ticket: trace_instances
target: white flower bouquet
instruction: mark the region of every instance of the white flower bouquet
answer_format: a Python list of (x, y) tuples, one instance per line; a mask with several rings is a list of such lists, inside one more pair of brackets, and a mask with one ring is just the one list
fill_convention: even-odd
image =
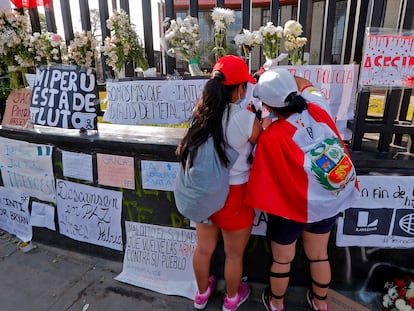
[(245, 57), (248, 58), (253, 48), (254, 47), (260, 45), (262, 41), (262, 38), (259, 32), (257, 31), (250, 32), (248, 29), (243, 29), (242, 33), (238, 34), (234, 37), (234, 40), (235, 44), (241, 46)]
[(275, 26), (272, 22), (268, 22), (265, 26), (260, 27), (259, 32), (262, 38), (263, 53), (267, 59), (274, 59), (279, 56), (280, 47), (283, 36), (283, 28), (280, 26)]
[(50, 32), (42, 33), (35, 32), (30, 38), (28, 50), (33, 56), (34, 65), (49, 65), (53, 63), (62, 63), (62, 55), (61, 51), (62, 47), (62, 40), (61, 36), (55, 33)]
[(104, 42), (103, 51), (104, 55), (107, 57), (106, 61), (109, 66), (111, 66), (114, 71), (118, 72), (122, 70), (125, 64), (130, 63), (134, 63), (144, 70), (148, 69), (148, 64), (145, 55), (143, 46), (140, 39), (135, 30), (135, 26), (131, 23), (128, 14), (123, 10), (115, 11), (111, 17), (107, 21), (107, 27), (110, 31), (111, 35), (105, 38)]
[(414, 278), (408, 277), (410, 276), (406, 276), (401, 279), (395, 278), (393, 282), (387, 282), (384, 287), (385, 287), (387, 291), (383, 298), (383, 311), (414, 311)]
[(200, 37), (198, 19), (187, 15), (184, 19), (179, 18), (175, 19), (166, 18), (164, 22), (165, 26), (168, 26), (162, 41), (164, 49), (168, 55), (177, 59), (189, 62), (193, 60), (198, 60), (200, 55)]
[(285, 23), (283, 32), (285, 37), (284, 46), (285, 50), (289, 53), (289, 59), (293, 65), (300, 65), (306, 63), (302, 60), (303, 52), (303, 47), (307, 42), (307, 37), (299, 37), (302, 35), (303, 31), (302, 25), (298, 22), (293, 20), (290, 20)]
[(75, 33), (74, 38), (71, 42), (68, 48), (68, 61), (77, 65), (88, 67), (92, 67), (96, 58), (98, 57), (97, 42), (90, 31), (84, 32), (80, 32)]
[(30, 29), (28, 17), (19, 13), (19, 12), (9, 9), (11, 10), (0, 10), (0, 56), (2, 61), (8, 68), (10, 79), (10, 88), (15, 89), (20, 87), (20, 79), (21, 73), (19, 68), (19, 64), (15, 56), (16, 56), (22, 53), (26, 50), (24, 43), (28, 41), (28, 36), (30, 36)]
[(226, 29), (228, 25), (235, 22), (235, 18), (233, 10), (225, 8), (215, 7), (211, 14), (212, 19), (214, 23), (214, 33), (215, 31), (214, 38), (215, 46), (213, 50), (216, 60), (223, 56), (227, 54), (227, 36)]

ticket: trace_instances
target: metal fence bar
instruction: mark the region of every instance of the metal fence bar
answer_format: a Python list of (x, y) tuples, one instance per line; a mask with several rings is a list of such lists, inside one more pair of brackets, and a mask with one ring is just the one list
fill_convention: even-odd
[(88, 1), (80, 0), (79, 1), (80, 14), (81, 20), (82, 30), (85, 31), (89, 31), (91, 30), (91, 26), (90, 13), (89, 5)]
[(53, 1), (51, 1), (49, 5), (45, 7), (45, 15), (47, 27), (47, 31), (55, 33), (57, 32), (57, 29), (55, 17), (53, 6)]
[(274, 25), (278, 25), (279, 23), (279, 1), (277, 0), (271, 0), (270, 3), (270, 20)]
[(69, 0), (60, 0), (62, 12), (65, 12), (65, 14), (62, 14), (62, 18), (63, 22), (64, 30), (66, 45), (69, 46), (70, 42), (74, 37), (72, 20), (71, 15), (71, 11), (70, 7)]
[[(165, 17), (175, 18), (174, 5), (174, 1), (172, 0), (165, 0)], [(174, 69), (176, 68), (176, 62), (175, 58), (171, 57), (167, 55), (166, 58), (166, 66), (167, 74), (171, 74), (174, 73)]]
[(153, 43), (153, 38), (152, 17), (151, 2), (149, 1), (142, 1), (142, 6), (143, 24), (144, 32), (145, 54), (150, 68), (155, 66), (154, 50)]

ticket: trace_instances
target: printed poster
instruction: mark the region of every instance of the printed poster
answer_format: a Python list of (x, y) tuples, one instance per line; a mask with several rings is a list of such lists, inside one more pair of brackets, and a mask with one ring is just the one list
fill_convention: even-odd
[(336, 242), (337, 246), (362, 246), (388, 248), (414, 248), (414, 176), (359, 176), (360, 198), (357, 203), (344, 211), (344, 217), (340, 217), (338, 222), (337, 237)]
[(0, 187), (0, 228), (16, 236), (20, 239), (25, 242), (32, 240), (32, 228), (30, 224), (30, 215), (28, 207), (29, 201), (29, 195), (26, 194), (17, 190)]
[(122, 201), (122, 192), (104, 189), (58, 179), (56, 181), (57, 203), (57, 210), (59, 229), (60, 233), (73, 239), (122, 251), (123, 247), (121, 223)]
[(1, 174), (4, 186), (17, 189), (41, 200), (56, 203), (55, 185), (55, 181), (51, 156), (52, 156), (53, 147), (51, 146), (4, 138), (0, 136), (0, 166)]
[(197, 291), (197, 287), (193, 271), (192, 260), (197, 241), (195, 230), (182, 229), (141, 223), (125, 221), (126, 237), (126, 246), (123, 263), (123, 270), (115, 279), (119, 281), (155, 291), (164, 294), (181, 296), (193, 299)]

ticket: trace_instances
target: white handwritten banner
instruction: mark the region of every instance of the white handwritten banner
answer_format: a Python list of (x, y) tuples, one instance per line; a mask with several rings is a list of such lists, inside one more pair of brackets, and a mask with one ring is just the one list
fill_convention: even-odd
[(56, 183), (58, 220), (60, 233), (76, 240), (107, 247), (118, 250), (123, 250), (121, 223), (122, 199), (122, 192), (103, 189), (67, 181), (63, 180), (57, 179)]
[(344, 213), (344, 217), (339, 217), (336, 244), (339, 246), (362, 246), (400, 248), (414, 248), (414, 176), (359, 176), (359, 186), (361, 191), (361, 195), (358, 203), (347, 209)]
[(62, 158), (63, 174), (64, 176), (83, 180), (93, 182), (93, 174), (92, 155), (88, 154), (78, 153), (74, 152), (62, 151)]
[(102, 120), (117, 124), (175, 124), (187, 122), (191, 116), (195, 102), (201, 93), (207, 79), (190, 79), (188, 80), (148, 80), (126, 81), (107, 81), (106, 87), (107, 91), (108, 105)]
[(173, 191), (175, 188), (176, 178), (178, 173), (179, 167), (179, 163), (175, 162), (151, 161), (141, 160), (142, 185), (143, 189), (148, 189), (169, 191)]
[(197, 290), (192, 264), (192, 259), (197, 242), (195, 230), (181, 229), (147, 224), (125, 221), (126, 239), (127, 239), (122, 272), (115, 278), (116, 280), (169, 295), (176, 295), (193, 299)]
[(32, 237), (32, 228), (30, 224), (30, 214), (28, 209), (29, 199), (29, 195), (19, 191), (13, 189), (9, 189), (4, 187), (0, 187), (0, 228), (16, 236), (24, 242), (31, 241)]
[(32, 143), (0, 137), (0, 166), (2, 178), (4, 186), (18, 189), (38, 199), (55, 203), (56, 202), (55, 187), (55, 182), (51, 157), (52, 153), (52, 146)]
[(370, 33), (366, 35), (364, 47), (364, 52), (359, 83), (363, 86), (402, 87), (406, 87), (410, 88), (414, 87), (414, 36), (412, 31), (411, 35), (383, 34), (376, 34)]
[(56, 65), (52, 66), (42, 66), (37, 69), (35, 82), (33, 86), (30, 109), (30, 118), (33, 124), (56, 127), (75, 129), (97, 129), (97, 116), (100, 110), (95, 71), (91, 68), (65, 65)]
[(293, 74), (307, 79), (313, 83), (321, 92), (329, 103), (329, 107), (335, 120), (346, 120), (353, 119), (354, 115), (355, 97), (357, 91), (358, 73), (359, 65), (303, 65), (301, 66), (279, 66), (288, 70)]

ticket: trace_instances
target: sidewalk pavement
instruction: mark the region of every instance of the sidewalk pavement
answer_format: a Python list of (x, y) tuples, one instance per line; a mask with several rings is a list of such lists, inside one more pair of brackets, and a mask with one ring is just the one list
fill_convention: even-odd
[[(165, 295), (121, 282), (114, 279), (122, 270), (122, 262), (108, 260), (103, 258), (91, 256), (35, 242), (33, 248), (25, 253), (19, 249), (18, 239), (11, 235), (0, 230), (0, 310), (11, 311), (54, 311), (73, 310), (80, 311), (135, 310), (139, 311), (158, 310), (193, 310), (193, 301), (183, 297)], [(296, 287), (290, 287), (286, 300), (287, 310), (303, 311), (308, 309), (305, 297), (306, 288)], [(260, 297), (264, 284), (250, 284), (252, 288), (252, 293), (248, 300), (238, 309), (241, 311), (256, 311), (265, 310)], [(210, 300), (205, 310), (222, 310), (224, 281), (218, 284), (218, 291)]]

